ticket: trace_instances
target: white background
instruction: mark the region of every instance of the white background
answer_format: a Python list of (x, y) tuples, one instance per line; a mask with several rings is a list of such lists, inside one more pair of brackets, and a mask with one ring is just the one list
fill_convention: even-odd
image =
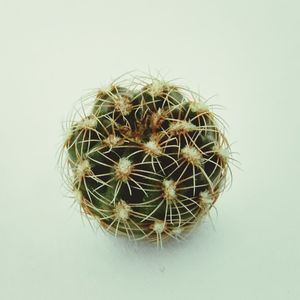
[[(1, 82), (0, 155), (1, 204), (0, 211), (0, 300), (119, 299), (300, 299), (299, 184), (299, 117), (300, 27), (299, 16), (300, 6), (298, 1), (195, 1), (58, 1), (11, 1), (0, 0), (0, 78)], [(94, 231), (80, 215), (78, 207), (72, 205), (72, 200), (65, 197), (61, 178), (56, 167), (57, 153), (63, 137), (62, 124), (79, 97), (125, 72), (134, 69), (163, 74), (166, 79), (183, 78), (178, 81), (201, 93), (206, 98), (212, 97), (210, 103), (225, 106), (218, 112), (228, 123), (228, 137), (242, 170), (233, 167), (233, 185), (217, 202), (218, 217), (213, 210), (210, 219), (185, 242), (166, 245), (162, 251), (150, 246), (136, 246), (106, 236), (100, 230)]]

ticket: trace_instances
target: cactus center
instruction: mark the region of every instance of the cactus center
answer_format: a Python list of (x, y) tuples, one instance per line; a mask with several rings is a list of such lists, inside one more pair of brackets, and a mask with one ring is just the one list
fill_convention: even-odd
[(227, 162), (228, 158), (229, 160), (229, 155), (230, 155), (228, 150), (217, 145), (214, 145), (212, 149), (212, 151), (216, 153), (224, 162)]
[(77, 166), (76, 173), (76, 174), (78, 178), (82, 178), (86, 175), (90, 173), (91, 173), (91, 168), (88, 160), (84, 160), (80, 162), (79, 162)]
[(208, 105), (207, 105), (201, 101), (195, 101), (191, 103), (190, 106), (191, 111), (197, 113), (202, 113), (209, 112), (209, 108)]
[(157, 234), (161, 234), (165, 229), (165, 222), (160, 220), (156, 220), (153, 225), (153, 229)]
[(165, 86), (165, 83), (161, 81), (157, 80), (153, 80), (153, 81), (147, 88), (148, 93), (153, 96), (158, 96), (162, 94), (164, 90)]
[(78, 129), (88, 129), (95, 128), (97, 125), (97, 119), (95, 118), (87, 118), (78, 123)]
[(65, 136), (65, 140), (64, 144), (65, 146), (68, 145), (73, 135), (73, 130), (72, 128), (68, 128), (66, 131)]
[(183, 134), (196, 130), (198, 127), (190, 122), (188, 121), (182, 120), (184, 121), (179, 120), (177, 121), (172, 123), (169, 128), (170, 133), (174, 135), (177, 134)]
[(175, 236), (177, 237), (181, 235), (180, 234), (183, 232), (183, 228), (181, 227), (176, 227), (172, 229), (171, 233)]
[(132, 171), (133, 167), (131, 161), (126, 158), (121, 158), (118, 163), (115, 167), (115, 175), (117, 179), (122, 181), (125, 182), (127, 181)]
[(199, 196), (200, 196), (200, 203), (202, 204), (203, 208), (204, 208), (212, 204), (213, 202), (213, 198), (210, 192), (206, 190), (202, 192), (201, 192)]
[(168, 201), (172, 201), (176, 199), (176, 185), (174, 181), (172, 180), (164, 180), (162, 184), (163, 186), (163, 198)]
[(191, 146), (185, 146), (181, 151), (181, 153), (184, 159), (188, 161), (191, 164), (195, 166), (200, 166), (202, 162), (202, 155), (195, 147)]
[(162, 154), (163, 153), (160, 146), (156, 141), (152, 140), (151, 140), (143, 145), (144, 149), (144, 151), (148, 154), (152, 156), (158, 156)]
[(115, 110), (121, 112), (122, 115), (125, 116), (129, 114), (132, 110), (133, 108), (131, 102), (129, 98), (125, 96), (121, 96), (123, 97), (116, 97), (114, 100), (114, 106)]
[(109, 147), (113, 147), (115, 146), (123, 143), (122, 138), (119, 137), (115, 135), (111, 134), (107, 137), (107, 138), (103, 140), (103, 143), (109, 146)]
[(157, 112), (153, 112), (151, 116), (151, 127), (155, 128), (160, 126), (160, 125), (164, 119), (167, 115), (167, 112), (166, 111), (162, 111), (160, 107)]
[(121, 201), (117, 203), (114, 209), (115, 217), (118, 220), (124, 221), (128, 219), (131, 211), (131, 207), (123, 200), (119, 200)]

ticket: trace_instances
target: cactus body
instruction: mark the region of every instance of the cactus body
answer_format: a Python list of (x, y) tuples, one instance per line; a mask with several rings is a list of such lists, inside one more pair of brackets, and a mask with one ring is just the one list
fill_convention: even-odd
[(215, 115), (199, 97), (183, 88), (152, 77), (148, 81), (143, 78), (126, 84), (115, 82), (107, 89), (99, 90), (93, 99), (89, 112), (70, 125), (64, 145), (67, 155), (70, 186), (80, 204), (83, 212), (98, 221), (102, 228), (116, 235), (124, 235), (133, 240), (150, 240), (161, 244), (162, 240), (169, 238), (179, 238), (205, 216), (213, 205), (224, 188), (228, 169), (229, 147)]

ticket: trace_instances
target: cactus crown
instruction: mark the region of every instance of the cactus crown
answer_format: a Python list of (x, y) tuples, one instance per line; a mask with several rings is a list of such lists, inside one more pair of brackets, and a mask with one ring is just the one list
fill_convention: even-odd
[(205, 216), (225, 187), (230, 149), (217, 118), (208, 105), (197, 95), (184, 88), (156, 78), (142, 78), (126, 81), (115, 81), (108, 88), (99, 90), (83, 111), (79, 120), (72, 121), (68, 129), (64, 143), (68, 173), (67, 178), (70, 189), (74, 192), (83, 212), (98, 221), (102, 228), (116, 235), (124, 235), (133, 240), (147, 239), (161, 244), (164, 238), (179, 238)]

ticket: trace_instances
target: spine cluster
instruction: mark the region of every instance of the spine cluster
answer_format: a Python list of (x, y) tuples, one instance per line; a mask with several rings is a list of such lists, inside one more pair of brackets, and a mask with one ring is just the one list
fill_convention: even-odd
[(178, 239), (206, 215), (225, 187), (230, 149), (222, 130), (218, 118), (204, 102), (195, 94), (179, 86), (155, 78), (141, 78), (127, 82), (114, 82), (108, 88), (98, 91), (91, 101), (88, 112), (84, 111), (78, 120), (72, 121), (68, 129), (64, 144), (67, 155), (67, 180), (84, 213), (98, 221), (102, 228), (116, 235), (124, 235), (133, 240), (147, 240), (156, 241), (160, 246), (163, 239), (172, 238)]

